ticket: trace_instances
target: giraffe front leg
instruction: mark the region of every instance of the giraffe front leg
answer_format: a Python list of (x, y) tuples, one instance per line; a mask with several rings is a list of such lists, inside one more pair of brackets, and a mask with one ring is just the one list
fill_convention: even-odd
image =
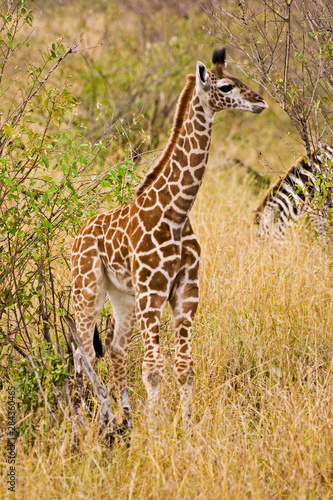
[(144, 358), (142, 368), (143, 380), (148, 396), (148, 403), (149, 417), (152, 422), (155, 416), (155, 409), (159, 394), (160, 382), (164, 375), (164, 370), (165, 364), (164, 359), (160, 352), (159, 341), (160, 322), (162, 314), (166, 301), (166, 296), (157, 294), (139, 295), (137, 301), (137, 318), (140, 325), (144, 346)]
[(183, 420), (186, 425), (189, 425), (192, 413), (192, 395), (194, 376), (193, 363), (191, 345), (191, 339), (193, 320), (198, 306), (199, 296), (199, 286), (198, 273), (201, 253), (200, 246), (194, 234), (189, 220), (187, 220), (183, 233), (181, 262), (179, 270), (169, 299), (172, 312), (173, 324), (175, 335), (175, 356), (174, 373), (179, 389)]
[(187, 424), (190, 422), (192, 414), (192, 395), (194, 376), (191, 342), (193, 320), (197, 309), (199, 297), (199, 288), (198, 283), (194, 283), (187, 285), (180, 281), (178, 287), (173, 289), (173, 295), (170, 302), (173, 318), (173, 325), (175, 333), (175, 354), (174, 373), (179, 389), (183, 420)]

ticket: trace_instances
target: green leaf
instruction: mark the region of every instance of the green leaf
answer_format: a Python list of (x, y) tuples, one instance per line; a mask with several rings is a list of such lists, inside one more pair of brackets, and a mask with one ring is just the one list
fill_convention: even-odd
[(13, 138), (15, 135), (15, 131), (11, 125), (7, 123), (5, 123), (3, 127), (4, 130), (6, 135), (11, 138)]
[(44, 219), (43, 222), (44, 226), (49, 229), (53, 229), (53, 227), (51, 223), (46, 219)]
[(101, 186), (104, 187), (111, 187), (112, 183), (108, 180), (101, 180), (100, 183)]
[(49, 168), (49, 161), (47, 157), (45, 156), (43, 156), (42, 159), (42, 161), (46, 168)]

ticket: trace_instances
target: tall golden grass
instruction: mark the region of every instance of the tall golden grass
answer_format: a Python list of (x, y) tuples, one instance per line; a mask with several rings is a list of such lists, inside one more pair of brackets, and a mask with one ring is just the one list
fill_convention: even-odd
[[(239, 172), (221, 169), (222, 149), (215, 147), (204, 183), (190, 218), (202, 247), (201, 279), (201, 299), (193, 332), (193, 347), (196, 373), (193, 427), (189, 433), (182, 427), (177, 389), (172, 375), (173, 339), (169, 309), (164, 314), (160, 346), (168, 364), (156, 420), (156, 433), (150, 433), (145, 408), (145, 394), (141, 378), (142, 345), (138, 335), (132, 342), (129, 359), (129, 378), (134, 425), (130, 447), (117, 440), (110, 451), (97, 437), (97, 402), (93, 406), (92, 415), (85, 414), (85, 430), (80, 429), (79, 442), (74, 443), (73, 427), (66, 420), (57, 428), (50, 425), (48, 412), (38, 414), (38, 424), (30, 441), (21, 436), (17, 439), (16, 494), (8, 492), (6, 484), (7, 465), (2, 457), (0, 485), (2, 499), (239, 499), (250, 498), (327, 499), (333, 497), (333, 412), (332, 335), (333, 325), (331, 256), (322, 251), (306, 223), (293, 227), (284, 246), (255, 241), (252, 223), (252, 211), (258, 199), (253, 193), (251, 182), (246, 183)], [(1, 433), (6, 438), (6, 404), (1, 406)], [(101, 361), (98, 369), (101, 376), (107, 381), (108, 361)], [(6, 402), (6, 386), (0, 396)], [(19, 419), (30, 418), (21, 413)], [(1, 443), (3, 453), (5, 439)]]

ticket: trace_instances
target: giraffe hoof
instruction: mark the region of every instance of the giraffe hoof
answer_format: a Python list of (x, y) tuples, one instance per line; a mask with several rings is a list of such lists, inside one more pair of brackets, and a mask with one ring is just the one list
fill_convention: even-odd
[(130, 421), (130, 407), (128, 406), (124, 406), (123, 409), (124, 415), (125, 413), (125, 418), (129, 419)]
[(118, 424), (115, 418), (112, 418), (114, 419), (108, 421), (102, 420), (100, 423), (99, 429), (98, 433), (107, 444), (110, 447), (112, 447), (115, 439), (115, 435), (117, 434)]
[(126, 446), (128, 449), (131, 443), (131, 438), (132, 424), (131, 419), (124, 418), (124, 419), (120, 425), (118, 425), (117, 430), (117, 436), (121, 438)]
[(125, 418), (123, 420), (122, 424), (128, 431), (132, 431), (133, 427), (132, 425), (132, 421), (130, 415), (126, 415), (125, 413)]

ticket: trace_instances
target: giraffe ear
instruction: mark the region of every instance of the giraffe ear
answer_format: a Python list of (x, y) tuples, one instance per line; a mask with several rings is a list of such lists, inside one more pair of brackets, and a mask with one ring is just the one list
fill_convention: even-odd
[(197, 67), (196, 80), (198, 86), (205, 91), (209, 90), (211, 86), (211, 79), (207, 71), (206, 67), (202, 62), (198, 61), (197, 63)]

